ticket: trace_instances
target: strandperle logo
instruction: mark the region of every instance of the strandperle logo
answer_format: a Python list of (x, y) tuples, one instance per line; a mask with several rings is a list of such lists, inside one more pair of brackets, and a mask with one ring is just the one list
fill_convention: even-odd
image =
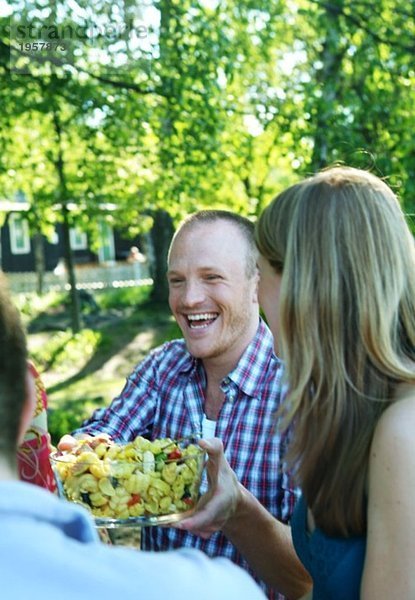
[[(63, 64), (73, 64), (77, 56), (77, 51), (83, 48), (87, 49), (98, 49), (105, 51), (120, 42), (126, 44), (133, 43), (135, 48), (149, 35), (150, 29), (136, 16), (122, 21), (101, 23), (90, 20), (76, 21), (68, 19), (61, 23), (55, 23), (51, 20), (43, 21), (38, 20), (14, 22), (10, 19), (7, 29), (7, 36), (10, 40), (9, 49), (9, 66), (10, 72), (18, 75), (32, 75), (60, 68)], [(108, 72), (112, 71), (108, 65)]]
[(144, 25), (135, 25), (133, 18), (123, 23), (100, 26), (93, 22), (89, 22), (82, 24), (63, 24), (59, 25), (53, 24), (36, 23), (18, 24), (19, 25), (10, 24), (9, 31), (10, 38), (14, 38), (17, 42), (26, 41), (43, 41), (48, 42), (68, 40), (92, 41), (97, 39), (112, 41), (128, 37), (133, 33), (137, 38), (145, 38), (148, 34), (148, 28)]

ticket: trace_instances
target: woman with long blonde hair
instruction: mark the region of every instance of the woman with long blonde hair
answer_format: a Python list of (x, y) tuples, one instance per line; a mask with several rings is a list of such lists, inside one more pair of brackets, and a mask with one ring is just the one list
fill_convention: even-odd
[[(259, 299), (275, 338), (276, 349), (285, 363), (289, 390), (282, 417), (291, 434), (289, 462), (295, 470), (302, 494), (291, 525), (295, 549), (312, 577), (314, 587), (307, 597), (316, 600), (404, 600), (415, 599), (415, 258), (414, 241), (397, 198), (384, 181), (366, 171), (338, 166), (324, 171), (285, 190), (264, 210), (257, 223), (256, 238), (260, 254)], [(242, 487), (230, 474), (218, 445), (208, 447), (218, 475), (212, 486), (211, 499), (189, 525), (204, 533), (221, 526), (263, 575), (278, 570), (278, 555), (272, 555), (280, 529), (251, 498), (248, 503)], [(264, 536), (262, 555), (250, 557), (249, 542), (261, 532)]]

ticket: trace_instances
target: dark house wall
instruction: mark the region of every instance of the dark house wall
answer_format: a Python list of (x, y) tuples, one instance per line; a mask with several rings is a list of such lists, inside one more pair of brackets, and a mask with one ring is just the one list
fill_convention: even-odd
[[(34, 242), (32, 237), (30, 241), (30, 252), (21, 254), (14, 254), (11, 249), (10, 232), (7, 218), (1, 230), (1, 267), (4, 272), (35, 272), (35, 261)], [(42, 238), (44, 251), (45, 267), (45, 271), (53, 271), (64, 254), (63, 249), (63, 245), (62, 224), (57, 224), (56, 231), (58, 238), (58, 244), (51, 244), (43, 235)], [(76, 264), (83, 264), (97, 261), (97, 256), (88, 249), (84, 250), (73, 250), (74, 260)]]
[[(34, 242), (32, 237), (30, 243), (30, 252), (22, 254), (15, 254), (11, 252), (10, 231), (8, 223), (9, 218), (8, 216), (1, 230), (0, 242), (1, 262), (1, 267), (4, 272), (35, 272), (35, 266)], [(43, 236), (43, 242), (46, 271), (53, 271), (64, 256), (62, 224), (57, 224), (56, 229), (56, 233), (58, 237), (58, 244), (52, 244)], [(131, 238), (125, 237), (121, 231), (114, 230), (115, 261), (125, 261), (129, 254), (131, 246), (136, 246), (143, 252), (143, 248), (140, 237)], [(88, 248), (80, 250), (73, 250), (74, 263), (80, 265), (94, 263), (98, 263), (98, 255)]]
[[(33, 272), (35, 269), (35, 265), (34, 242), (32, 238), (30, 241), (30, 253), (14, 254), (11, 249), (10, 231), (7, 218), (5, 223), (1, 230), (1, 266), (4, 272)], [(56, 266), (58, 262), (60, 253), (59, 245), (49, 243), (44, 237), (43, 242), (45, 254), (45, 266), (46, 270), (53, 270)]]

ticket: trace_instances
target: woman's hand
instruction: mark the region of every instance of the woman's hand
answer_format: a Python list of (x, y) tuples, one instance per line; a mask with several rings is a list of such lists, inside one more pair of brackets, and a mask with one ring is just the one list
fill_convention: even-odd
[(213, 438), (208, 441), (203, 439), (199, 442), (201, 447), (207, 452), (209, 459), (206, 466), (209, 485), (209, 489), (200, 499), (194, 514), (188, 518), (181, 520), (175, 527), (186, 530), (203, 538), (208, 538), (217, 531), (221, 530), (234, 514), (241, 495), (239, 482), (224, 456), (223, 445), (221, 439)]

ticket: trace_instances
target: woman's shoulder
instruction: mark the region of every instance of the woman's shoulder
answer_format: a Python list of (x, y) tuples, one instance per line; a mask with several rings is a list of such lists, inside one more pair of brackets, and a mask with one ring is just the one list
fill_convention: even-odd
[(372, 456), (391, 452), (392, 448), (396, 457), (402, 453), (406, 455), (410, 449), (412, 452), (415, 447), (415, 385), (405, 385), (399, 389), (395, 401), (391, 403), (381, 416), (375, 430), (372, 446)]
[(393, 431), (396, 427), (404, 433), (409, 428), (413, 431), (412, 427), (415, 419), (415, 385), (410, 384), (406, 384), (399, 387), (397, 391), (395, 401), (390, 404), (383, 414), (378, 424), (387, 431)]

